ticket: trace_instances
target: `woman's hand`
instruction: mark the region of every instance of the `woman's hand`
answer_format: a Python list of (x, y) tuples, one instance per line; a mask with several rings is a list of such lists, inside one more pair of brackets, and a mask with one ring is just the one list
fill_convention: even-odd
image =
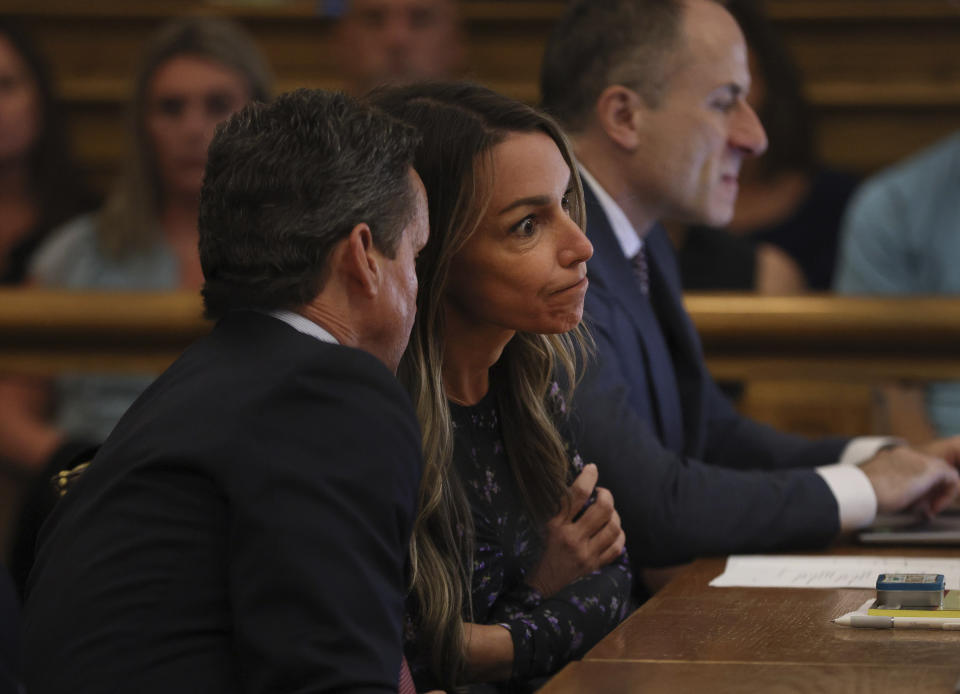
[(596, 501), (577, 517), (590, 498), (598, 478), (597, 465), (588, 464), (573, 482), (565, 509), (547, 523), (545, 550), (539, 562), (527, 577), (527, 583), (548, 598), (579, 577), (592, 573), (621, 555), (625, 542), (625, 535), (621, 528), (619, 516), (615, 509), (612, 495), (607, 489), (596, 487)]

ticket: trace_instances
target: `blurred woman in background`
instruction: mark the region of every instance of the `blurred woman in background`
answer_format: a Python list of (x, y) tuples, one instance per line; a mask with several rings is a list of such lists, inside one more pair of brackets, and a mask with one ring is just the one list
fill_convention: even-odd
[[(172, 21), (163, 27), (147, 47), (135, 85), (131, 112), (132, 151), (104, 207), (98, 213), (79, 216), (53, 232), (34, 256), (27, 275), (37, 285), (70, 289), (153, 290), (200, 289), (202, 278), (197, 247), (197, 212), (207, 149), (216, 125), (252, 99), (265, 100), (270, 97), (271, 77), (265, 61), (249, 36), (237, 25), (221, 18), (191, 18)], [(11, 377), (0, 383), (0, 407), (6, 415), (0, 422), (0, 457), (25, 467), (41, 468), (66, 441), (98, 442), (104, 440), (118, 419), (151, 380), (153, 376), (74, 374), (59, 377), (55, 384)]]
[[(80, 290), (199, 290), (202, 280), (198, 251), (197, 214), (207, 149), (216, 125), (251, 100), (268, 100), (272, 79), (266, 62), (247, 33), (231, 21), (211, 17), (174, 20), (162, 27), (147, 47), (136, 81), (130, 115), (132, 142), (128, 159), (102, 210), (76, 217), (53, 232), (31, 260), (27, 279), (35, 285)], [(21, 592), (33, 561), (36, 534), (55, 500), (47, 479), (106, 438), (119, 418), (154, 378), (153, 374), (76, 374), (63, 374), (52, 381), (7, 375), (0, 383), (0, 460), (22, 470), (42, 471), (24, 501), (13, 540), (10, 561), (11, 573)]]
[[(9, 288), (23, 283), (30, 258), (53, 228), (96, 205), (73, 160), (59, 102), (55, 97), (48, 65), (26, 33), (8, 19), (0, 18), (0, 287)], [(12, 690), (17, 671), (15, 597), (4, 567), (0, 566), (0, 665), (0, 690)], [(20, 491), (25, 462), (21, 459), (7, 460), (0, 446), (0, 470), (4, 475), (0, 488), (0, 526), (6, 523)], [(8, 420), (16, 424), (20, 401), (0, 398), (0, 430)], [(0, 393), (18, 395), (16, 381), (0, 381)], [(4, 383), (11, 383), (12, 392)]]
[(85, 186), (72, 157), (60, 106), (55, 97), (48, 66), (28, 36), (18, 26), (0, 18), (0, 285), (15, 285), (23, 281), (30, 256), (51, 229), (95, 205), (95, 201)]

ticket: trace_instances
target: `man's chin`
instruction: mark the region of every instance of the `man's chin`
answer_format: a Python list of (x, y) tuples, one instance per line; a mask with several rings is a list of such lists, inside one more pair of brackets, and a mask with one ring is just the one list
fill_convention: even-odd
[(727, 226), (731, 221), (733, 217), (733, 209), (732, 206), (728, 208), (727, 207), (703, 210), (696, 222), (698, 224), (715, 228), (722, 228)]
[(733, 218), (733, 204), (717, 204), (713, 206), (702, 204), (698, 205), (690, 205), (665, 211), (661, 219), (665, 221), (689, 225), (713, 227), (718, 228), (727, 226)]

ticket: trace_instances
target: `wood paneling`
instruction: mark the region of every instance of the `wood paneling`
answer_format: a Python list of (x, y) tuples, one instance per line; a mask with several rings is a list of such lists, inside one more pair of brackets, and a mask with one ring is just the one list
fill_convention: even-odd
[(876, 423), (874, 386), (864, 383), (850, 383), (842, 381), (795, 380), (752, 380), (747, 383), (737, 406), (739, 411), (750, 418), (783, 431), (812, 437), (829, 436), (855, 436), (876, 433), (886, 433), (879, 430)]
[[(878, 421), (874, 395), (875, 385), (887, 382), (923, 382), (948, 378), (960, 379), (960, 372), (949, 353), (960, 339), (960, 304), (944, 303), (938, 298), (914, 299), (907, 303), (838, 296), (770, 297), (712, 294), (688, 294), (685, 301), (703, 340), (708, 365), (717, 379), (746, 383), (737, 407), (747, 416), (784, 431), (811, 436), (888, 433)], [(937, 343), (947, 351), (935, 354)]]
[[(819, 150), (827, 163), (864, 173), (893, 162), (960, 127), (960, 6), (948, 0), (767, 0), (768, 10), (807, 78), (807, 90), (820, 124)], [(102, 188), (116, 169), (125, 147), (119, 138), (132, 70), (143, 42), (163, 19), (183, 13), (226, 14), (237, 18), (251, 30), (276, 69), (280, 91), (299, 86), (342, 87), (332, 43), (333, 20), (317, 13), (324, 3), (312, 0), (264, 3), (175, 0), (74, 2), (70, 0), (2, 0), (0, 13), (20, 16), (33, 31), (54, 64), (73, 122), (73, 130), (82, 161)], [(467, 49), (467, 75), (519, 99), (537, 102), (540, 61), (547, 34), (565, 4), (560, 0), (462, 1)]]

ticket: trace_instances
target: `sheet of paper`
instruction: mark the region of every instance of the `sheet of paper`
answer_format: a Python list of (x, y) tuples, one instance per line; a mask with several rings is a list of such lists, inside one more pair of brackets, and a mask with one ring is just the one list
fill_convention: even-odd
[(711, 586), (724, 587), (863, 588), (875, 588), (877, 576), (881, 573), (940, 573), (945, 575), (945, 586), (950, 589), (960, 589), (960, 559), (928, 557), (837, 556), (734, 555), (728, 558), (725, 571), (710, 582)]

